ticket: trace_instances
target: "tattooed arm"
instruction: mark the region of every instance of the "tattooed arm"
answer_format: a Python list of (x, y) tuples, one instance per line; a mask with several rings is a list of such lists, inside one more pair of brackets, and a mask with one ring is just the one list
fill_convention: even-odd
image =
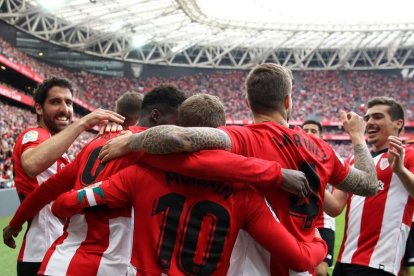
[(135, 151), (142, 151), (153, 154), (165, 154), (185, 151), (192, 152), (207, 149), (221, 149), (231, 151), (232, 145), (230, 137), (224, 131), (215, 128), (199, 127), (195, 127), (187, 128), (170, 125), (157, 126), (136, 134), (127, 133), (119, 136), (109, 141), (102, 149), (100, 153), (99, 158), (104, 162)]
[(350, 168), (349, 172), (345, 179), (335, 187), (344, 191), (363, 196), (371, 196), (376, 194), (378, 187), (378, 183), (375, 165), (367, 146), (364, 137), (365, 123), (361, 117), (355, 113), (351, 112), (349, 113), (341, 112), (341, 118), (344, 128), (350, 136), (353, 144), (354, 154), (354, 168)]

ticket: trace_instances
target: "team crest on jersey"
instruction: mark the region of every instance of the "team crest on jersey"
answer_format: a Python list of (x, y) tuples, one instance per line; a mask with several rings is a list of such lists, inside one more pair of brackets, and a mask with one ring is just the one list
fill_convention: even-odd
[(380, 161), (380, 168), (381, 170), (385, 170), (389, 165), (388, 159), (386, 158), (382, 158)]
[(38, 139), (39, 133), (37, 131), (33, 130), (32, 131), (28, 131), (23, 137), (22, 144), (24, 144), (30, 142), (36, 141)]
[(378, 190), (384, 190), (384, 183), (380, 180), (378, 180), (378, 185), (377, 183), (378, 187)]

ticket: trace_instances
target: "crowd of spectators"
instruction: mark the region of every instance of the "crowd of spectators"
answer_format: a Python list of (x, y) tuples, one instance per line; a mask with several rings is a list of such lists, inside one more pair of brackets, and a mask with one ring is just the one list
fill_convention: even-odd
[[(83, 72), (74, 72), (61, 68), (48, 65), (24, 54), (0, 38), (0, 53), (17, 63), (28, 67), (43, 77), (54, 75), (66, 77), (75, 83), (80, 96), (87, 99), (89, 104), (95, 107), (112, 108), (112, 105), (119, 96), (126, 91), (136, 91), (144, 93), (158, 85), (167, 83), (175, 85), (190, 94), (201, 93), (209, 93), (219, 96), (224, 103), (229, 118), (239, 120), (251, 119), (250, 113), (243, 100), (245, 92), (244, 81), (247, 75), (247, 71), (215, 71), (171, 78), (152, 77), (131, 79), (123, 77), (110, 77)], [(414, 79), (404, 79), (398, 72), (358, 71), (302, 71), (294, 73), (294, 85), (293, 89), (294, 103), (294, 111), (292, 119), (297, 120), (304, 120), (311, 114), (324, 120), (337, 121), (339, 110), (355, 110), (362, 113), (366, 110), (365, 104), (370, 97), (381, 95), (393, 96), (405, 105), (408, 120), (414, 120)]]
[[(169, 78), (153, 77), (132, 79), (123, 77), (109, 77), (90, 73), (82, 71), (76, 72), (49, 65), (27, 55), (0, 38), (0, 54), (5, 56), (12, 61), (28, 68), (44, 78), (54, 75), (67, 78), (73, 82), (76, 88), (75, 95), (87, 99), (87, 103), (92, 106), (113, 109), (113, 104), (118, 97), (126, 91), (135, 91), (144, 93), (161, 84), (173, 84), (189, 94), (208, 93), (220, 97), (226, 108), (227, 118), (237, 120), (251, 120), (251, 114), (244, 101), (245, 92), (244, 81), (247, 75), (247, 71), (214, 71)], [(396, 72), (360, 71), (302, 71), (293, 73), (294, 78), (293, 93), (294, 101), (293, 120), (306, 120), (310, 115), (321, 120), (338, 121), (339, 110), (352, 110), (363, 114), (366, 110), (365, 104), (370, 97), (382, 95), (391, 96), (402, 102), (405, 107), (408, 120), (414, 120), (414, 80), (404, 78)], [(0, 102), (0, 116), (9, 120), (0, 120), (0, 130), (2, 138), (0, 152), (0, 187), (11, 185), (12, 172), (11, 151), (17, 135), (27, 127), (36, 125), (35, 115), (28, 110)], [(76, 154), (95, 134), (87, 133), (76, 140), (68, 153), (71, 160)], [(339, 154), (344, 157), (348, 156), (351, 151), (351, 144), (347, 141), (331, 143)], [(343, 134), (342, 129), (325, 127), (325, 134)]]

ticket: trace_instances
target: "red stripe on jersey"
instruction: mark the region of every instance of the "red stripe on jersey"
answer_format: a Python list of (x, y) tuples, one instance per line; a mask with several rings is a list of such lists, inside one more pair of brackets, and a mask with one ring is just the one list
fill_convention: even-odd
[[(103, 253), (105, 252), (109, 245), (109, 238), (102, 239), (102, 237), (110, 237), (109, 224), (109, 218), (106, 216), (101, 216), (101, 220), (106, 218), (107, 222), (104, 228), (102, 223), (100, 228), (92, 227), (88, 227), (88, 232), (85, 240), (81, 244), (76, 253), (71, 260), (68, 270), (67, 275), (97, 275), (97, 274)], [(96, 212), (90, 212), (89, 214), (85, 214), (85, 219), (88, 225), (94, 225), (94, 218), (91, 216), (100, 215)], [(87, 273), (85, 273), (85, 266), (87, 266)], [(93, 242), (90, 241), (96, 241), (99, 240), (99, 243)], [(91, 254), (91, 252), (95, 252), (95, 254)]]
[(50, 249), (46, 251), (46, 253), (42, 262), (42, 264), (38, 272), (38, 274), (43, 275), (45, 274), (45, 270), (49, 261), (55, 250), (56, 246), (60, 245), (64, 242), (68, 235), (68, 231), (67, 233), (66, 228), (67, 227), (66, 225), (63, 234), (51, 245)]

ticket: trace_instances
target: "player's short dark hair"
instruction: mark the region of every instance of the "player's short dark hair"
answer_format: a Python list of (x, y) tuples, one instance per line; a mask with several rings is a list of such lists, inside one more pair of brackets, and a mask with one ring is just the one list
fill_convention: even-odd
[(253, 68), (247, 77), (246, 84), (247, 95), (252, 111), (257, 112), (270, 112), (283, 110), (284, 99), (291, 94), (292, 88), (292, 74), (290, 70), (280, 65), (271, 63), (266, 63), (264, 64), (260, 64)]
[(117, 99), (115, 111), (125, 117), (128, 117), (135, 114), (140, 113), (144, 95), (136, 92), (126, 92), (123, 94)]
[(33, 98), (35, 104), (37, 103), (43, 106), (46, 99), (48, 95), (49, 90), (55, 86), (63, 88), (68, 88), (71, 93), (73, 96), (73, 87), (70, 81), (66, 79), (62, 78), (54, 77), (52, 77), (45, 80), (35, 89)]
[(306, 125), (310, 124), (317, 125), (319, 130), (319, 133), (322, 134), (323, 130), (323, 128), (320, 122), (315, 120), (306, 120), (302, 125), (303, 128)]
[(160, 109), (167, 112), (172, 110), (176, 110), (186, 99), (184, 92), (180, 90), (176, 87), (172, 85), (162, 85), (153, 89), (144, 96), (141, 108), (141, 116), (143, 116), (143, 113), (148, 112), (155, 108)]
[(382, 97), (375, 97), (368, 101), (368, 108), (372, 108), (373, 106), (380, 105), (385, 105), (389, 107), (388, 109), (388, 113), (393, 121), (402, 119), (403, 123), (402, 127), (399, 129), (398, 133), (400, 133), (404, 127), (405, 122), (405, 118), (403, 106), (399, 102), (394, 99), (390, 97), (380, 96)]
[(224, 106), (218, 97), (207, 94), (197, 94), (190, 97), (182, 103), (178, 110), (178, 120), (180, 125), (186, 127), (213, 127), (213, 128), (225, 125), (225, 111)]

